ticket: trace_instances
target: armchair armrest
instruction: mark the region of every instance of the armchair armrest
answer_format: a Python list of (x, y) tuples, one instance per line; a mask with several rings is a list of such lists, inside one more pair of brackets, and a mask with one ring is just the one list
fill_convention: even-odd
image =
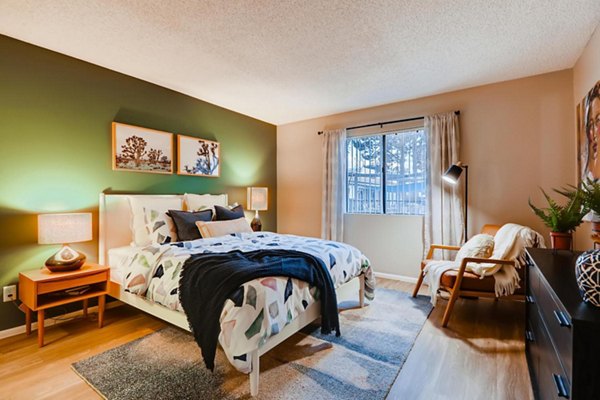
[(434, 250), (438, 249), (443, 250), (460, 250), (460, 246), (443, 245), (437, 244), (431, 244), (428, 253), (426, 257), (427, 261), (433, 257)]
[(497, 264), (508, 265), (514, 265), (516, 261), (512, 260), (495, 259), (489, 258), (467, 257), (462, 260), (462, 262), (461, 267), (466, 265), (466, 264), (470, 262), (482, 264), (481, 263)]

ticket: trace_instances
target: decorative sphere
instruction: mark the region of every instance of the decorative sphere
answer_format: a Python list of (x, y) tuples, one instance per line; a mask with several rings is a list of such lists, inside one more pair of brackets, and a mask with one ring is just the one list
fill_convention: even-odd
[(596, 250), (589, 250), (583, 253), (577, 258), (575, 270), (576, 274), (577, 282), (579, 289), (584, 301), (600, 308), (600, 249)]

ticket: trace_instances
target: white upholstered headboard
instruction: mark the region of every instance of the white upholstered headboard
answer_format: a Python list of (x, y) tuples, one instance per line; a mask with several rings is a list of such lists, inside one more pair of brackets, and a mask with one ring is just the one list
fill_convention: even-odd
[(168, 195), (120, 194), (107, 194), (101, 193), (99, 197), (99, 263), (106, 266), (108, 262), (108, 250), (112, 248), (127, 246), (132, 242), (131, 220), (132, 216), (129, 200), (130, 197), (150, 198), (181, 198), (183, 202), (184, 195), (176, 195), (172, 194)]

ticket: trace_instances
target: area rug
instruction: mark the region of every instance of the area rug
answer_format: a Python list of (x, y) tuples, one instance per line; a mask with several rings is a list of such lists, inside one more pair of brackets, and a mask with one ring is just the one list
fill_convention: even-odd
[[(340, 319), (342, 336), (321, 335), (318, 325), (309, 325), (303, 330), (261, 357), (259, 399), (385, 399), (431, 309), (428, 298), (421, 297), (414, 299), (408, 293), (385, 289), (377, 289), (375, 301), (361, 309), (348, 309), (341, 312)], [(199, 349), (189, 333), (174, 327), (167, 327), (150, 335), (73, 364), (73, 369), (103, 397), (110, 400), (131, 399), (231, 399), (250, 398), (248, 376), (240, 373), (228, 363), (222, 351), (217, 352), (215, 372), (211, 373), (204, 367)]]

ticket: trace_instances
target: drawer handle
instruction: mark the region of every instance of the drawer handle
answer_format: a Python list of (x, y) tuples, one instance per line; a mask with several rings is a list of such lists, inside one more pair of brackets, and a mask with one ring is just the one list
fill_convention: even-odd
[(571, 324), (569, 320), (565, 315), (564, 312), (558, 310), (554, 310), (554, 314), (560, 326), (565, 327), (571, 327)]
[(529, 295), (527, 295), (526, 298), (526, 302), (530, 304), (535, 304), (535, 300), (533, 296)]
[(528, 330), (525, 331), (526, 340), (530, 342), (535, 342), (535, 339), (532, 331)]
[(553, 377), (557, 392), (558, 397), (569, 398), (569, 394), (565, 384), (564, 382), (564, 378), (561, 376), (553, 373)]

